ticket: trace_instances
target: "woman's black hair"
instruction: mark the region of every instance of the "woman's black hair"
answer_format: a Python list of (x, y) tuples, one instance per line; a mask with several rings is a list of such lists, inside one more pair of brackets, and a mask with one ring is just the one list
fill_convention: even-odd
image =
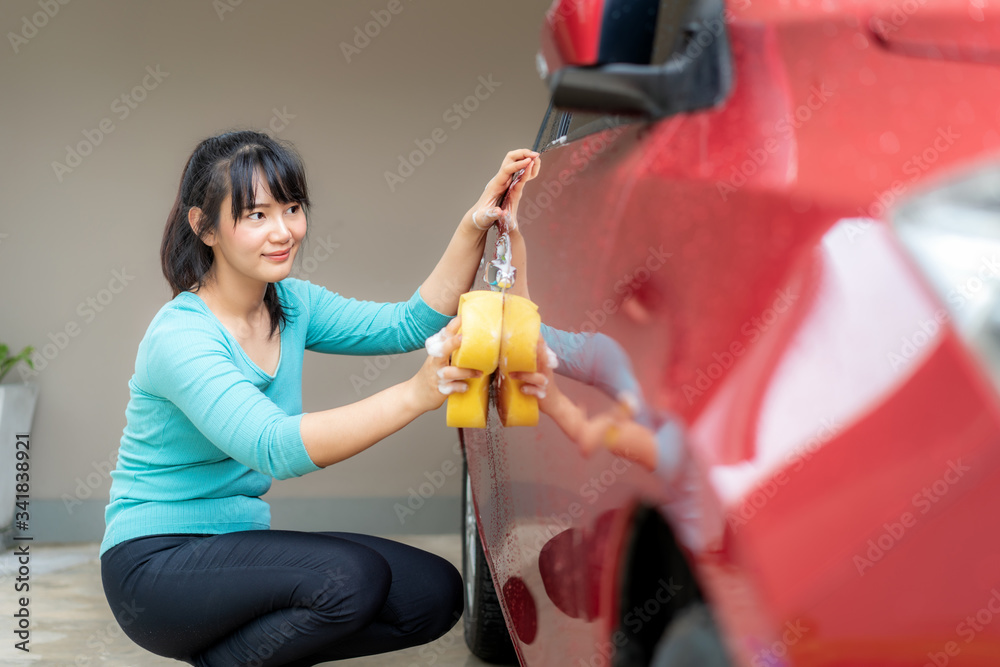
[[(232, 218), (237, 222), (256, 201), (254, 187), (256, 174), (260, 172), (272, 197), (281, 204), (298, 203), (308, 217), (309, 199), (302, 160), (292, 146), (255, 131), (233, 131), (206, 139), (198, 145), (188, 160), (181, 181), (177, 197), (167, 220), (161, 247), (162, 270), (175, 295), (185, 291), (198, 291), (213, 263), (213, 251), (203, 240), (207, 234), (218, 229), (222, 204), (228, 194), (232, 197)], [(268, 283), (264, 298), (271, 322), (270, 336), (284, 328), (286, 315), (273, 283)], [(191, 228), (188, 217), (191, 207), (198, 207), (203, 214), (197, 235)]]

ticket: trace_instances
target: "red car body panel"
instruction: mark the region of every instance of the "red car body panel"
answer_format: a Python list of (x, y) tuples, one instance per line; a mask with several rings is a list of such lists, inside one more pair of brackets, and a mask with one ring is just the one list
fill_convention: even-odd
[[(994, 386), (949, 322), (934, 319), (943, 307), (885, 222), (886, 207), (954, 173), (998, 157), (1000, 16), (979, 4), (914, 0), (910, 3), (758, 2), (732, 7), (728, 26), (734, 77), (732, 92), (719, 107), (597, 133), (544, 152), (542, 176), (527, 185), (519, 216), (528, 243), (531, 296), (548, 325), (568, 331), (600, 331), (623, 346), (651, 409), (673, 413), (686, 430), (688, 461), (682, 486), (601, 450), (589, 459), (544, 415), (538, 427), (503, 429), (492, 407), (488, 429), (463, 432), (484, 547), (523, 665), (609, 665), (622, 544), (632, 511), (640, 504), (660, 507), (678, 534), (718, 619), (735, 664), (817, 666), (1000, 665), (1000, 533), (990, 523), (1000, 512), (1000, 406)], [(557, 376), (562, 391), (594, 412), (613, 402), (594, 388)], [(591, 55), (557, 47), (562, 64), (585, 61)]]

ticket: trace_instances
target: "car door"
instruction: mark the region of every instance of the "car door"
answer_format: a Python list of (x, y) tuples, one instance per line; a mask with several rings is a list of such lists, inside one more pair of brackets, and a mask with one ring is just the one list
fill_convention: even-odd
[[(664, 197), (649, 188), (676, 188), (692, 179), (685, 173), (650, 182), (651, 165), (677, 142), (677, 132), (698, 120), (676, 113), (653, 120), (633, 115), (565, 110), (553, 104), (546, 112), (535, 147), (543, 153), (543, 172), (527, 186), (519, 210), (519, 225), (528, 242), (528, 286), (545, 324), (567, 336), (558, 386), (575, 403), (592, 415), (612, 409), (630, 396), (641, 404), (641, 418), (653, 428), (660, 383), (670, 348), (667, 328), (653, 277), (678, 259), (677, 251), (664, 245), (661, 228), (672, 224), (678, 205), (663, 206)], [(612, 652), (607, 640), (617, 597), (605, 590), (613, 578), (631, 507), (640, 499), (662, 497), (662, 480), (632, 461), (600, 451), (589, 457), (551, 420), (544, 416), (536, 428), (503, 428), (492, 406), (486, 430), (466, 429), (463, 434), (483, 543), (498, 591), (518, 591), (516, 599), (503, 599), (510, 626), (525, 664), (570, 664)], [(691, 3), (663, 2), (660, 8), (662, 21), (646, 44), (646, 66), (663, 67), (674, 54), (671, 50), (649, 53), (655, 43), (676, 40), (677, 14)], [(615, 62), (638, 60), (635, 54), (612, 41), (594, 55)], [(555, 17), (566, 3), (555, 3)]]

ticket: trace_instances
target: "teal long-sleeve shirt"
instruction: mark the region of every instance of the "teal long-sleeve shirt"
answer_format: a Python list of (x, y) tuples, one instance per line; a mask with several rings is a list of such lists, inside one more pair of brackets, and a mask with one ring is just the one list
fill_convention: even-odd
[(451, 319), (427, 306), (417, 290), (407, 302), (382, 304), (349, 299), (306, 281), (288, 278), (275, 285), (288, 318), (281, 333), (279, 364), (273, 376), (259, 369), (196, 293), (182, 292), (162, 307), (153, 319), (139, 345), (116, 469), (112, 473), (110, 500), (106, 510), (106, 530), (100, 553), (126, 540), (147, 535), (177, 533), (213, 534), (270, 527), (270, 509), (260, 497), (270, 488), (271, 480), (300, 476), (319, 469), (308, 456), (300, 435), (302, 370), (304, 350), (355, 355), (392, 354), (415, 350)]

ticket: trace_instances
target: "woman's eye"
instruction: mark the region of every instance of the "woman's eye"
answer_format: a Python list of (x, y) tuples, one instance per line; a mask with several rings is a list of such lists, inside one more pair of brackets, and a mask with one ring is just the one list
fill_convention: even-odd
[(290, 206), (287, 211), (287, 213), (291, 214), (295, 214), (299, 212), (300, 208), (301, 207), (297, 204)]
[(251, 220), (259, 221), (264, 219), (264, 214), (261, 212), (252, 212), (246, 217)]

